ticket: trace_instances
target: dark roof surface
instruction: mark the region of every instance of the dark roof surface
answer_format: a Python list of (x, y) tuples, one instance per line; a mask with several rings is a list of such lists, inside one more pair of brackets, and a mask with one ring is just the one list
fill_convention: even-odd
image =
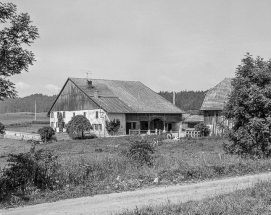
[[(126, 81), (112, 80), (96, 79), (92, 79), (92, 88), (87, 83), (87, 79), (83, 78), (68, 78), (87, 95), (99, 105), (108, 112), (115, 113), (180, 113), (185, 113), (183, 111), (156, 93), (140, 82), (136, 81)], [(95, 90), (99, 91), (98, 92), (98, 98), (94, 97)]]
[(231, 91), (231, 78), (225, 78), (225, 79), (213, 88), (208, 91), (205, 96), (205, 98), (202, 105), (200, 110), (223, 110), (223, 109), (225, 105), (228, 100), (228, 97)]

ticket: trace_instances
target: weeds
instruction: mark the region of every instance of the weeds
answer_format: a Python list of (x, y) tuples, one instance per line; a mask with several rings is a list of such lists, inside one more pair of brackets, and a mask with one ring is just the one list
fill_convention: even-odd
[[(5, 206), (12, 203), (16, 205), (21, 204), (30, 204), (47, 201), (55, 201), (61, 199), (106, 193), (137, 189), (142, 187), (155, 186), (154, 179), (159, 178), (159, 184), (180, 184), (195, 181), (254, 173), (270, 171), (271, 167), (271, 159), (266, 159), (262, 160), (258, 159), (245, 159), (223, 153), (222, 147), (223, 139), (203, 138), (179, 141), (165, 140), (159, 142), (159, 146), (155, 150), (148, 145), (153, 137), (149, 137), (142, 141), (141, 137), (128, 137), (124, 138), (106, 138), (58, 143), (37, 145), (36, 148), (45, 150), (48, 148), (55, 151), (54, 156), (54, 162), (45, 162), (46, 159), (36, 159), (30, 156), (31, 161), (28, 166), (33, 162), (37, 163), (43, 173), (53, 180), (51, 184), (47, 182), (46, 189), (41, 188), (41, 183), (26, 182), (27, 200), (13, 192), (13, 197), (16, 195), (16, 202), (14, 198), (7, 202)], [(0, 176), (1, 180), (7, 181), (4, 176)], [(60, 157), (55, 157), (56, 152)], [(136, 155), (132, 158), (133, 153)]]

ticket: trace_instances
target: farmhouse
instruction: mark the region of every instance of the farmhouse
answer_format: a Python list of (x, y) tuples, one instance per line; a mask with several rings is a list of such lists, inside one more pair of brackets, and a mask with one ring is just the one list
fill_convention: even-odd
[(179, 124), (181, 123), (183, 111), (162, 97), (140, 82), (136, 81), (126, 81), (112, 80), (76, 78), (68, 78), (56, 99), (52, 105), (48, 113), (50, 116), (50, 125), (59, 133), (59, 121), (58, 119), (61, 113), (63, 120), (63, 125), (69, 122), (74, 115), (85, 115), (90, 121), (93, 127), (93, 132), (100, 136), (107, 136), (106, 122), (119, 119), (120, 125), (119, 133), (124, 134), (129, 134), (129, 129), (140, 129), (145, 131), (158, 129), (167, 131), (179, 129)]
[(211, 134), (215, 135), (219, 134), (223, 131), (222, 127), (225, 126), (230, 126), (230, 124), (227, 119), (226, 121), (222, 115), (222, 111), (228, 99), (228, 97), (231, 91), (231, 78), (225, 78), (225, 79), (213, 88), (208, 91), (205, 96), (205, 98), (202, 105), (200, 110), (203, 111), (204, 115), (204, 124), (209, 126), (211, 130)]

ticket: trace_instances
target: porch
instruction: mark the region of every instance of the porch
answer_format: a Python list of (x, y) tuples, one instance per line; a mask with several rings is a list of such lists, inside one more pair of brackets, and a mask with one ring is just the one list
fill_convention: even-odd
[(182, 114), (126, 114), (126, 134), (128, 135), (130, 130), (138, 130), (145, 131), (152, 130), (150, 131), (160, 130), (164, 132), (168, 132), (172, 130), (176, 130), (180, 129), (178, 124), (180, 124), (182, 119)]

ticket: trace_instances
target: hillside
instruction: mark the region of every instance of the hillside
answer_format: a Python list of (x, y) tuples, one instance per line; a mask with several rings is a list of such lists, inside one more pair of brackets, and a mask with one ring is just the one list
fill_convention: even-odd
[(56, 98), (56, 96), (49, 96), (41, 94), (32, 94), (32, 95), (21, 98), (9, 99), (3, 100), (5, 101), (0, 101), (0, 113), (6, 113), (25, 112), (34, 112), (35, 110), (35, 102), (36, 100), (37, 107), (37, 111), (38, 113), (43, 112), (47, 112)]
[[(176, 96), (175, 100), (176, 102), (176, 106), (185, 111), (188, 110), (199, 110), (201, 106), (205, 96), (206, 91), (179, 91), (181, 92), (176, 92)], [(158, 94), (162, 96), (166, 99), (171, 102), (173, 101), (173, 94), (172, 92), (164, 91), (160, 91)]]

